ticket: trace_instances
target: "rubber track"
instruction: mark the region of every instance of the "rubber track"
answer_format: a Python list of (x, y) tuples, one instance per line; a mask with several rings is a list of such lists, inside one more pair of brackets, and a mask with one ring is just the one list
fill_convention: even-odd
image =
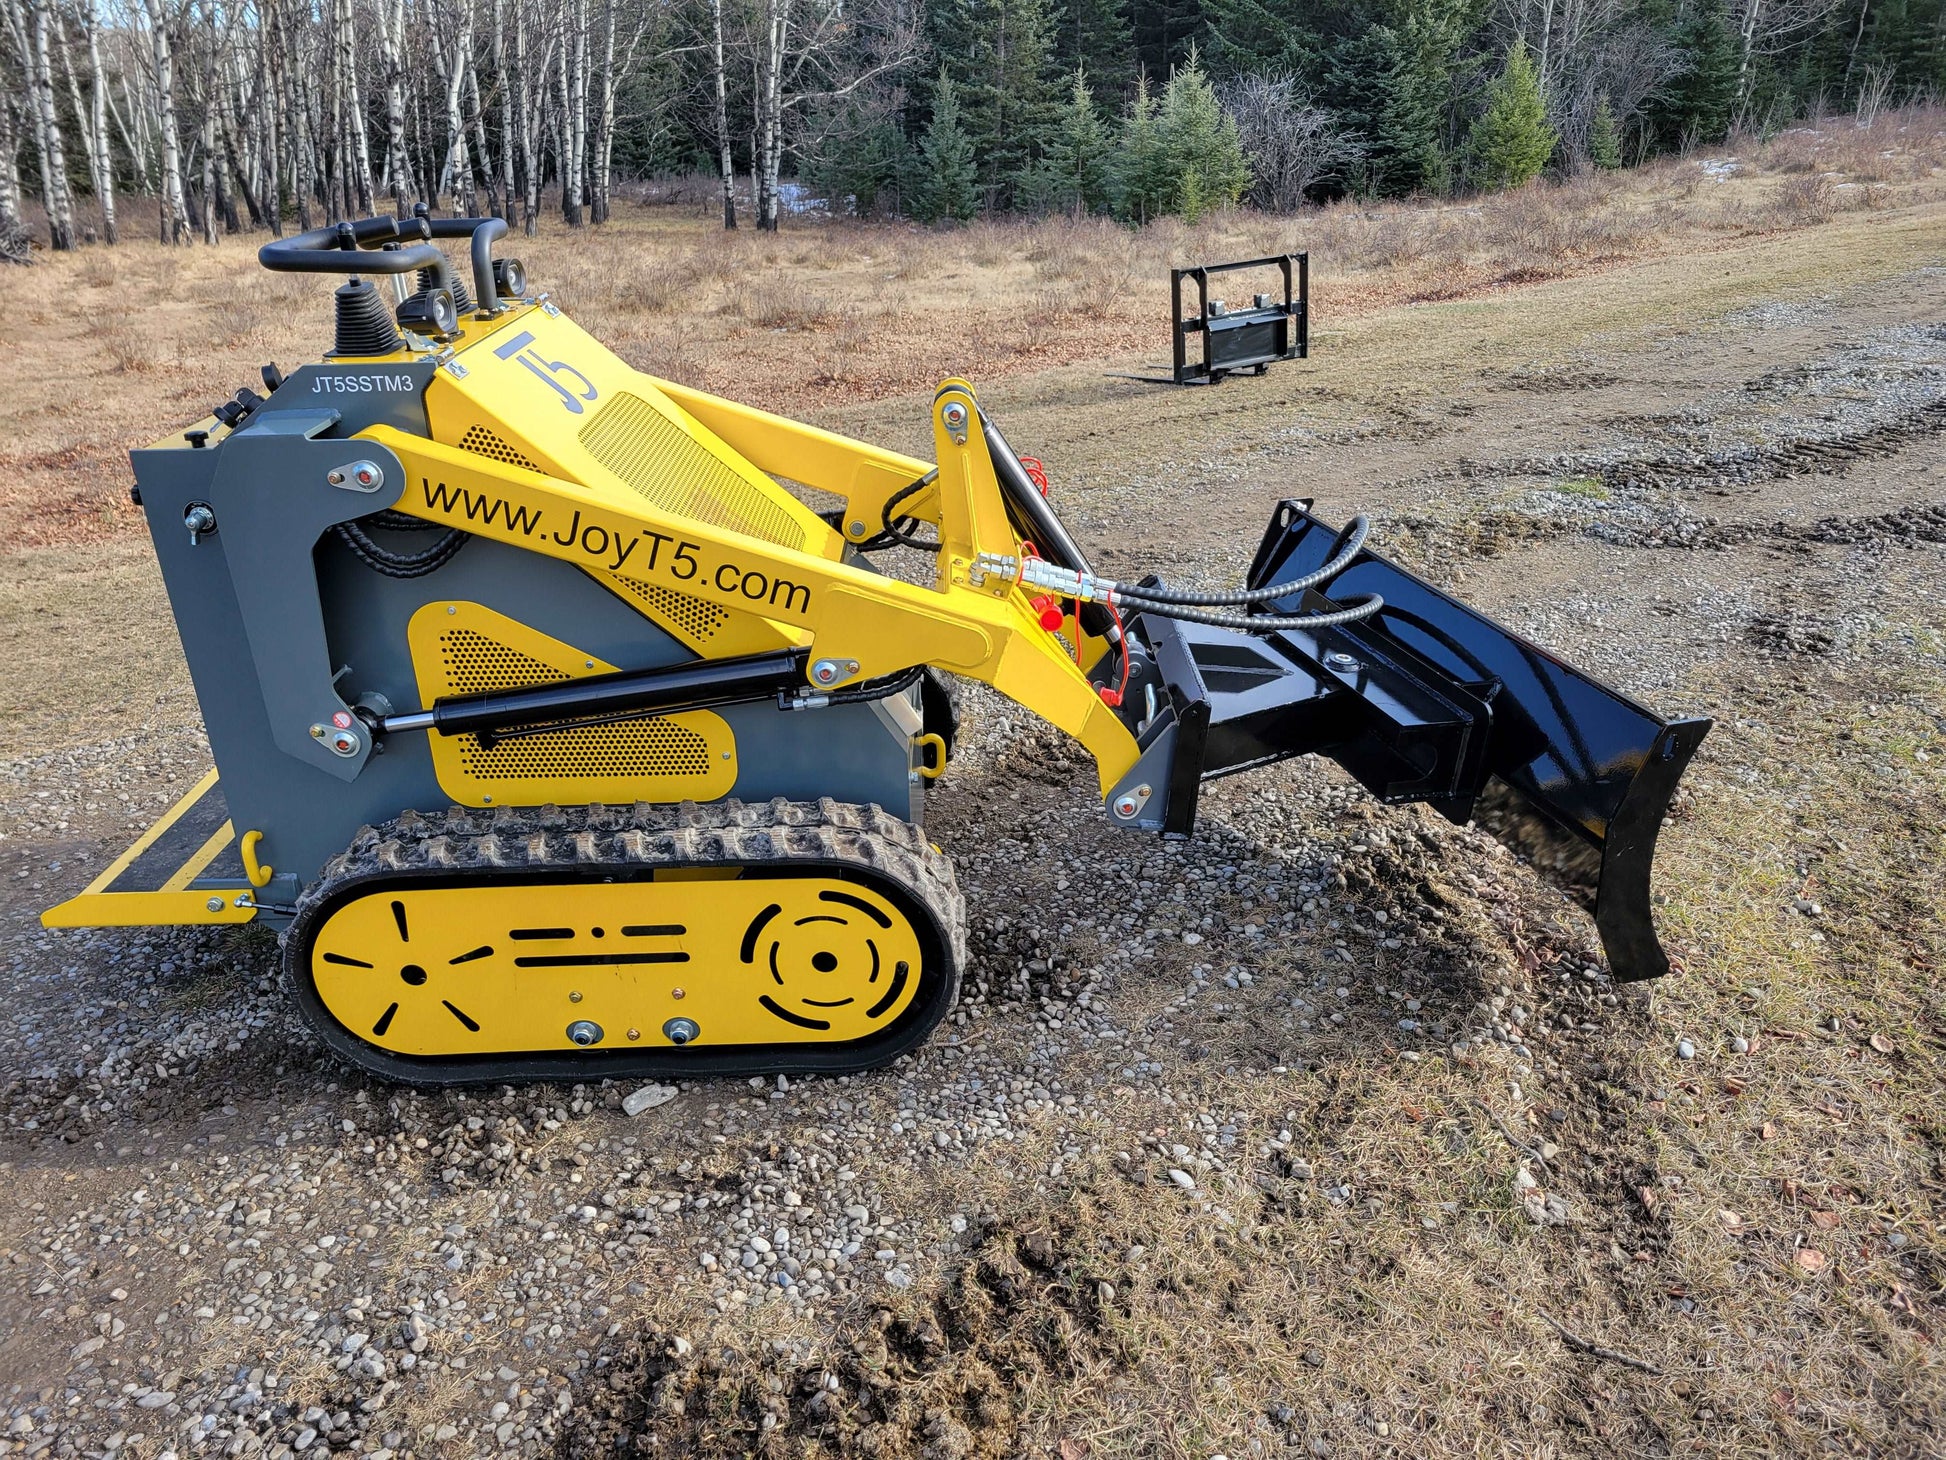
[[(382, 826), (361, 828), (345, 853), (333, 859), (299, 900), (286, 941), (285, 979), (305, 1018), (334, 1049), (384, 1077), (414, 1083), (456, 1083), (453, 1073), (414, 1070), (372, 1057), (380, 1053), (340, 1030), (320, 1028), (319, 1019), (330, 1019), (309, 991), (310, 969), (289, 950), (309, 944), (309, 914), (352, 883), (382, 883), (392, 874), (565, 872), (580, 876), (607, 866), (637, 870), (658, 865), (733, 865), (756, 869), (797, 864), (855, 867), (897, 884), (932, 913), (949, 940), (948, 986), (937, 1003), (940, 1015), (952, 1006), (966, 959), (965, 908), (948, 857), (927, 843), (919, 827), (878, 807), (823, 798), (813, 803), (779, 798), (760, 804), (729, 800), (709, 803), (463, 808), (433, 815), (410, 811)], [(634, 1072), (566, 1052), (526, 1062), (548, 1068), (481, 1069), (463, 1079), (496, 1082), (526, 1078), (593, 1078)], [(812, 1068), (781, 1048), (777, 1063), (726, 1073), (754, 1074)]]

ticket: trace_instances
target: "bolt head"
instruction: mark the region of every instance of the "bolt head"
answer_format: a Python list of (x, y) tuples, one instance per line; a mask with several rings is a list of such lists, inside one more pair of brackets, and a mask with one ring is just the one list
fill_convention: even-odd
[(576, 1020), (566, 1028), (566, 1036), (576, 1045), (586, 1047), (599, 1043), (603, 1036), (604, 1032), (599, 1024), (588, 1020)]
[(950, 429), (957, 430), (964, 428), (968, 419), (966, 407), (961, 402), (953, 401), (947, 403), (942, 410), (942, 419)]
[(213, 913), (222, 911), (224, 907), (224, 900), (220, 897), (210, 897), (206, 902), (206, 910)]

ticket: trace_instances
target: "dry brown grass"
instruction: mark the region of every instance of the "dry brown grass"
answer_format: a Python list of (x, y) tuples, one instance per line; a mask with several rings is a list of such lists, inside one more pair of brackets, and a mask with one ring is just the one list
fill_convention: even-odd
[[(509, 246), (583, 325), (641, 367), (778, 410), (799, 412), (922, 391), (953, 373), (984, 382), (1084, 359), (1150, 368), (1165, 356), (1168, 267), (1306, 248), (1311, 254), (1315, 317), (1323, 326), (1401, 303), (1452, 299), (1826, 221), (1842, 211), (1922, 206), (1946, 194), (1946, 111), (1917, 109), (1887, 114), (1865, 129), (1844, 119), (1700, 157), (1474, 199), (1436, 203), (1340, 204), (1289, 217), (1233, 212), (1191, 227), (1171, 218), (1134, 231), (1100, 219), (990, 222), (955, 230), (794, 219), (780, 235), (719, 231), (707, 189), (674, 204), (625, 204), (612, 225), (573, 234), (551, 227)], [(261, 362), (314, 359), (329, 337), (326, 281), (261, 272), (253, 260), (256, 238), (168, 251), (147, 240), (51, 257), (10, 276), (11, 306), (0, 333), (16, 369), (0, 526), (15, 545), (71, 540), (132, 527), (121, 451), (187, 424), (255, 377)], [(1238, 294), (1270, 286), (1238, 278)]]

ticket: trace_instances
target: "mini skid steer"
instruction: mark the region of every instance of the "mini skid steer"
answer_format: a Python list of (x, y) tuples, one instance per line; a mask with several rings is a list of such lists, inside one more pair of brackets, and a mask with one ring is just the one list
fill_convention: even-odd
[[(1709, 722), (1662, 719), (1365, 548), (1365, 522), (1330, 528), (1297, 499), (1278, 506), (1239, 591), (1212, 593), (1098, 577), (1048, 502), (1039, 466), (1015, 453), (963, 380), (941, 385), (930, 410), (935, 461), (916, 460), (637, 372), (578, 327), (495, 248), (500, 219), (434, 219), (419, 213), (331, 225), (263, 248), (269, 269), (337, 275), (334, 348), (320, 361), (242, 392), (184, 434), (132, 454), (138, 486), (217, 766), (84, 891), (44, 914), (48, 926), (260, 923), (281, 931), (285, 977), (298, 1008), (328, 1048), (380, 1076), (419, 1083), (862, 1070), (923, 1040), (955, 999), (965, 916), (949, 862), (923, 831), (927, 790), (954, 753), (956, 676), (982, 681), (1075, 739), (1095, 760), (1105, 816), (1128, 830), (1189, 835), (1205, 778), (1313, 752), (1332, 758), (1384, 802), (1421, 802), (1462, 823), (1491, 786), (1577, 841), (1593, 868), (1595, 923), (1617, 979), (1666, 971), (1650, 914), (1650, 863), (1669, 799)], [(873, 569), (882, 550), (924, 552), (936, 571), (919, 586)], [(821, 489), (843, 507), (815, 513), (781, 482)], [(464, 241), (463, 273), (440, 244)]]

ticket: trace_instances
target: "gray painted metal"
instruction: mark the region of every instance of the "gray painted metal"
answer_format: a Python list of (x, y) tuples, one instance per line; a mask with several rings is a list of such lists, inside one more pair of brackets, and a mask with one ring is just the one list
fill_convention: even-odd
[[(376, 420), (425, 433), (422, 391), (431, 364), (387, 369), (413, 378), (415, 391), (309, 386), (312, 379), (389, 373), (313, 366), (292, 375), (243, 430), (206, 449), (162, 448), (132, 454), (145, 508), (235, 828), (265, 833), (258, 855), (278, 873), (256, 896), (261, 903), (288, 906), (364, 825), (382, 823), (410, 808), (436, 814), (453, 804), (437, 783), (425, 734), (393, 734), (355, 757), (339, 758), (309, 737), (308, 725), (376, 694), (400, 712), (422, 708), (406, 638), (406, 623), (427, 602), (477, 602), (621, 668), (657, 667), (693, 658), (686, 647), (576, 567), (476, 537), (440, 568), (418, 579), (393, 578), (364, 566), (329, 529), (396, 503), (406, 483), (398, 458), (366, 441), (350, 449), (342, 439)], [(914, 783), (910, 734), (870, 702), (790, 712), (765, 702), (719, 709), (735, 736), (738, 773), (731, 795), (747, 801), (820, 798), (876, 803), (918, 821), (923, 812), (923, 786)], [(387, 477), (380, 492), (354, 492), (328, 485), (325, 472), (358, 457), (379, 463)], [(216, 510), (218, 529), (192, 548), (181, 519), (186, 506), (200, 500)], [(377, 528), (364, 527), (384, 545), (408, 552), (427, 545), (428, 533)], [(248, 886), (236, 876), (208, 876), (192, 885), (231, 894)], [(644, 781), (642, 799), (655, 799), (655, 782)]]

